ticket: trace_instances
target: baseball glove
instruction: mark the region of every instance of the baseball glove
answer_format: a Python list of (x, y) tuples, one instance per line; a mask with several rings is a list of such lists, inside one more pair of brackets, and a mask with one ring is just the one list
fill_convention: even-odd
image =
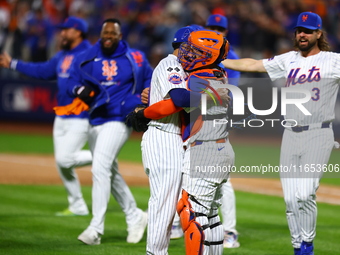
[(148, 107), (144, 105), (138, 105), (133, 111), (128, 114), (126, 118), (126, 122), (125, 122), (127, 126), (131, 126), (135, 132), (145, 132), (148, 128), (148, 124), (151, 119), (146, 118), (144, 115), (144, 109)]

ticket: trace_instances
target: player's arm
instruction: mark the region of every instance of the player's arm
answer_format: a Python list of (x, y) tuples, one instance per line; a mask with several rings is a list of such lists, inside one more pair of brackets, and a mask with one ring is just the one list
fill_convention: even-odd
[(25, 62), (20, 60), (14, 59), (9, 55), (7, 53), (3, 53), (0, 57), (0, 66), (2, 67), (9, 68), (13, 70), (15, 70), (25, 75), (33, 78), (49, 80), (54, 79), (57, 77), (56, 73), (56, 69), (58, 62), (59, 57), (58, 54), (59, 53), (49, 60), (44, 62), (39, 62), (35, 63), (31, 62)]
[(184, 108), (176, 106), (172, 100), (173, 99), (165, 99), (163, 100), (158, 102), (146, 108), (143, 113), (146, 118), (155, 120), (163, 118), (175, 113), (176, 113), (182, 110)]
[(183, 88), (177, 88), (170, 90), (169, 93), (170, 96), (175, 105), (179, 107), (198, 107), (201, 101), (201, 93), (190, 91), (187, 90)]
[(197, 107), (200, 103), (201, 98), (201, 94), (196, 92), (191, 92), (185, 89), (181, 88), (176, 88), (169, 91), (170, 99), (165, 99), (154, 104), (148, 107), (144, 111), (144, 117), (151, 119), (160, 119), (180, 111), (185, 107)]
[(266, 70), (263, 64), (263, 61), (261, 60), (257, 60), (249, 58), (244, 58), (240, 59), (232, 59), (234, 60), (228, 59), (224, 60), (221, 62), (225, 68), (226, 68), (243, 72), (266, 72)]
[[(171, 98), (169, 99), (165, 99), (154, 104), (148, 107), (144, 111), (144, 117), (151, 119), (160, 119), (180, 111), (185, 107), (198, 107), (201, 102), (201, 93), (191, 91), (181, 88), (178, 88), (170, 90), (169, 94)], [(227, 94), (223, 95), (223, 99), (230, 97)], [(222, 91), (218, 91), (220, 95)]]

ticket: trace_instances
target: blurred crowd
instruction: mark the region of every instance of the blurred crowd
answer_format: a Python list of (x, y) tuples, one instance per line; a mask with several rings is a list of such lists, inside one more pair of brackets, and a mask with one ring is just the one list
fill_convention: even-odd
[(175, 31), (185, 25), (196, 24), (204, 26), (207, 18), (211, 14), (222, 14), (228, 18), (229, 26), (228, 39), (240, 57), (266, 58), (292, 49), (292, 42), (294, 27), (298, 14), (304, 11), (312, 11), (317, 13), (323, 18), (323, 29), (327, 32), (332, 51), (340, 52), (340, 1), (336, 0), (174, 0), (170, 1), (162, 0), (0, 0), (0, 51), (5, 50), (15, 58), (31, 61), (44, 61), (48, 59), (58, 51), (59, 33), (55, 27), (70, 15), (84, 18), (89, 24), (89, 30), (88, 39), (93, 43), (98, 40), (102, 21), (107, 18), (117, 18), (121, 20), (122, 24), (124, 39), (128, 41), (130, 46), (144, 51), (149, 58), (151, 64), (155, 67), (159, 60), (172, 51), (171, 44)]

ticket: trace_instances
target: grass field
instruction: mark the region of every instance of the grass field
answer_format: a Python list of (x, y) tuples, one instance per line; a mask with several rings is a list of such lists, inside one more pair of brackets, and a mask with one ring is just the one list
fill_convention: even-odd
[[(64, 188), (60, 186), (28, 185), (2, 185), (0, 187), (0, 254), (12, 255), (55, 254), (103, 254), (132, 255), (145, 254), (145, 235), (141, 243), (128, 245), (125, 241), (127, 232), (123, 213), (116, 202), (112, 198), (109, 205), (105, 223), (105, 234), (102, 238), (102, 245), (93, 247), (84, 245), (77, 240), (77, 236), (87, 227), (91, 216), (63, 218), (54, 216), (55, 212), (66, 206), (66, 198)], [(285, 216), (285, 206), (282, 198), (241, 192), (236, 192), (237, 202), (237, 226), (240, 236), (241, 248), (224, 250), (224, 254), (237, 255), (281, 255), (292, 254), (289, 232)], [(320, 255), (331, 254), (340, 254), (340, 222), (338, 218), (340, 206), (319, 203), (317, 234), (315, 242), (316, 254)], [(34, 153), (51, 154), (53, 149), (51, 136), (35, 135), (22, 135), (3, 133), (0, 136), (0, 153)], [(279, 157), (279, 147), (270, 145), (246, 145), (233, 144), (236, 156), (236, 165), (248, 165), (265, 163), (276, 165)], [(124, 147), (119, 157), (120, 160), (141, 162), (140, 141), (132, 139)], [(131, 187), (139, 207), (146, 210), (149, 192), (148, 187)], [(171, 241), (169, 254), (184, 254), (183, 239)], [(84, 197), (91, 209), (91, 187), (83, 186)], [(333, 151), (330, 163), (339, 163), (340, 151)], [(325, 179), (321, 182), (340, 186), (339, 178)]]
[[(67, 254), (71, 255), (78, 254), (101, 254), (134, 255), (145, 254), (145, 235), (141, 243), (135, 244), (129, 244), (125, 242), (127, 233), (123, 214), (116, 202), (111, 198), (108, 208), (105, 225), (105, 234), (102, 238), (102, 245), (93, 247), (84, 245), (77, 240), (77, 237), (87, 226), (91, 216), (79, 217), (55, 217), (54, 213), (65, 205), (65, 193), (62, 186), (33, 186), (11, 185), (0, 185), (0, 253), (8, 255), (45, 254), (49, 255), (56, 254)], [(283, 255), (292, 254), (289, 234), (284, 212), (284, 204), (282, 198), (252, 194), (241, 192), (236, 192), (237, 200), (237, 216), (241, 247), (237, 249), (225, 250), (223, 254), (238, 255)], [(319, 206), (318, 227), (317, 237), (315, 243), (317, 254), (323, 255), (328, 254), (339, 254), (340, 246), (339, 242), (340, 236), (340, 222), (338, 218), (339, 207), (320, 203)], [(147, 187), (131, 187), (140, 208), (146, 209), (149, 191)], [(169, 254), (184, 255), (183, 239), (171, 241)], [(90, 201), (90, 187), (84, 186), (83, 190), (86, 201)]]

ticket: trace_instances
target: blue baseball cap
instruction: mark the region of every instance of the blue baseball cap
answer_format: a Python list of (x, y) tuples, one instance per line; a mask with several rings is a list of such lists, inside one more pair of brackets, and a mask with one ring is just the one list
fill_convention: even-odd
[(187, 42), (190, 34), (191, 32), (196, 31), (202, 29), (204, 29), (200, 26), (196, 25), (193, 25), (189, 26), (183, 27), (178, 30), (177, 31), (174, 36), (173, 43), (176, 43)]
[(64, 29), (67, 28), (73, 28), (78, 30), (84, 33), (87, 33), (88, 31), (88, 26), (86, 22), (83, 19), (72, 16), (69, 16), (62, 24), (58, 25), (58, 28)]
[(228, 29), (228, 21), (226, 17), (219, 14), (214, 14), (216, 15), (210, 15), (206, 23), (206, 26), (216, 26), (221, 27), (225, 29)]
[(318, 14), (310, 12), (304, 12), (299, 15), (295, 28), (300, 27), (302, 27), (313, 30), (321, 29), (322, 27), (322, 22), (321, 18)]

